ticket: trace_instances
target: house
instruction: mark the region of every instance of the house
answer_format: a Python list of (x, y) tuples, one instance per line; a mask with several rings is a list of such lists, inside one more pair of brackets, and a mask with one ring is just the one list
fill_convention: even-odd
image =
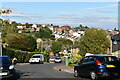
[(20, 25), (17, 25), (18, 30), (19, 29), (23, 29), (26, 28), (26, 25), (24, 24)]
[(48, 28), (53, 32), (54, 30), (53, 26), (49, 26)]
[(82, 29), (79, 27), (75, 27), (74, 30), (76, 31), (80, 31)]
[(42, 29), (42, 27), (38, 27), (37, 26), (36, 31), (40, 31), (38, 30)]
[(70, 30), (72, 28), (68, 25), (65, 25), (60, 27), (62, 28), (60, 29), (65, 30)]
[(59, 27), (55, 27), (54, 30), (54, 32), (61, 33), (62, 33), (62, 29)]
[(40, 44), (41, 41), (42, 43), (42, 39), (40, 38), (39, 38), (36, 40), (37, 44), (37, 50), (39, 48)]
[[(111, 37), (112, 41), (112, 53), (115, 54), (120, 54), (120, 33)], [(120, 57), (120, 56), (119, 55), (119, 57)]]
[(33, 28), (37, 28), (37, 24), (33, 24), (32, 27)]
[(120, 33), (120, 31), (115, 31), (108, 29), (107, 32), (112, 36), (116, 35)]
[(73, 36), (74, 31), (75, 33), (74, 29), (70, 29), (69, 32), (69, 36)]

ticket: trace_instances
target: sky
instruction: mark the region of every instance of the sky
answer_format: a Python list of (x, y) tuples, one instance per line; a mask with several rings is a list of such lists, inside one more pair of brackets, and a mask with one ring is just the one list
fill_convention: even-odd
[(119, 2), (119, 0), (0, 0), (3, 2)]
[[(100, 28), (105, 29), (113, 29), (118, 27), (118, 4), (117, 0), (114, 2), (111, 0), (111, 2), (96, 2), (89, 2), (85, 1), (87, 2), (70, 2), (71, 1), (63, 2), (43, 2), (41, 1), (37, 2), (37, 0), (32, 0), (28, 2), (29, 1), (23, 2), (21, 2), (22, 0), (19, 3), (19, 0), (16, 3), (15, 0), (11, 0), (11, 2), (7, 0), (5, 1), (3, 0), (2, 3), (0, 3), (2, 6), (2, 7), (0, 6), (3, 9), (10, 9), (12, 10), (12, 14), (2, 15), (2, 19), (9, 19), (12, 21), (14, 21), (22, 23), (42, 24), (52, 24), (61, 26), (64, 25), (70, 25), (71, 27), (75, 27), (80, 25), (81, 24), (85, 26), (92, 27)], [(107, 1), (109, 0), (105, 0)]]

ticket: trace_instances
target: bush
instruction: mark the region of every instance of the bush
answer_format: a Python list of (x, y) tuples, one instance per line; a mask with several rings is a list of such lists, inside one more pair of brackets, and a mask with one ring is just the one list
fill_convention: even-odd
[(10, 48), (3, 48), (2, 51), (3, 49), (3, 54), (2, 52), (3, 56), (8, 56), (12, 59), (13, 58), (17, 58), (17, 62), (28, 62), (31, 57), (32, 57), (33, 53), (30, 53), (26, 51), (15, 50)]
[(71, 56), (69, 60), (69, 66), (71, 66), (72, 67), (82, 59), (82, 56), (78, 55), (79, 54), (75, 54)]

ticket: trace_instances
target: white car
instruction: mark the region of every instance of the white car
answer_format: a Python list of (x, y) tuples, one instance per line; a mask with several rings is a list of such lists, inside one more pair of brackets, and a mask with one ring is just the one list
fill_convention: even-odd
[(35, 54), (30, 58), (29, 62), (30, 64), (33, 63), (39, 63), (43, 64), (44, 62), (44, 55), (42, 54)]
[(54, 62), (57, 63), (61, 63), (62, 61), (62, 59), (60, 57), (56, 57)]
[(55, 61), (55, 57), (50, 57), (49, 60), (50, 62), (54, 62)]

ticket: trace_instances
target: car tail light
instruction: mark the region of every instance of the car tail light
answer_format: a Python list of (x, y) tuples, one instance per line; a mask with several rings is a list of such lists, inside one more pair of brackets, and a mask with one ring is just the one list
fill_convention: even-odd
[(102, 72), (97, 72), (97, 74), (102, 74)]
[(96, 64), (100, 66), (102, 66), (101, 62), (98, 60), (96, 60)]

